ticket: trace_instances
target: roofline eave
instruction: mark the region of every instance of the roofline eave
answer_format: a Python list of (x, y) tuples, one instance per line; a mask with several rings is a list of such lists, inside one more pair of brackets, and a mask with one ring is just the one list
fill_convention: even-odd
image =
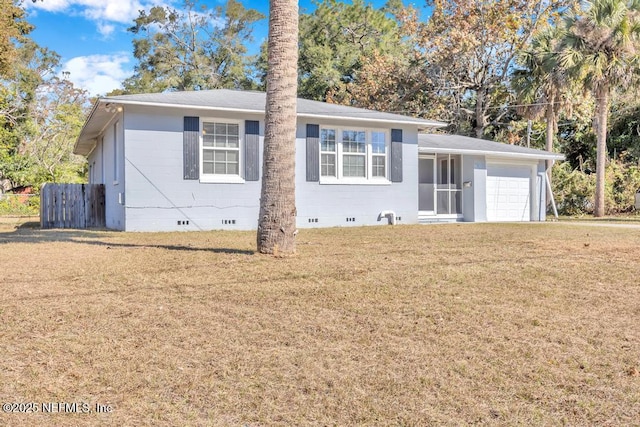
[(486, 150), (456, 149), (423, 147), (419, 146), (418, 153), (425, 154), (429, 153), (442, 154), (480, 155), (507, 158), (515, 158), (537, 160), (565, 160), (565, 156), (561, 154), (551, 153), (538, 154), (530, 153), (513, 153), (501, 152)]
[[(109, 102), (116, 104), (144, 106), (149, 107), (192, 109), (210, 111), (233, 112), (265, 115), (264, 109), (243, 109), (227, 107), (218, 107), (187, 104), (163, 103), (140, 101), (124, 100), (109, 98), (103, 98), (98, 101)], [(400, 119), (396, 120), (387, 118), (361, 118), (350, 116), (339, 116), (328, 114), (302, 113), (297, 113), (298, 117), (336, 120), (351, 121), (357, 121), (412, 125), (419, 126), (430, 129), (446, 127), (447, 123), (425, 120), (416, 120), (406, 116), (406, 120)], [(382, 113), (372, 110), (370, 111), (374, 113)]]

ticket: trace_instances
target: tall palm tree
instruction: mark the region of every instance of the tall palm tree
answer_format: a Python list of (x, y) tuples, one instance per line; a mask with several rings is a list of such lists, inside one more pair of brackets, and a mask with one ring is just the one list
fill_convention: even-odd
[(269, 15), (268, 60), (265, 127), (262, 186), (257, 237), (258, 252), (277, 255), (295, 253), (296, 210), (295, 203), (295, 159), (297, 84), (298, 38), (298, 0), (270, 0)]
[(635, 82), (640, 70), (640, 0), (594, 0), (583, 2), (583, 10), (574, 10), (565, 20), (565, 31), (559, 56), (560, 64), (568, 70), (570, 74), (581, 82), (585, 89), (592, 91), (596, 101), (596, 110), (594, 120), (594, 128), (597, 138), (596, 185), (594, 215), (599, 218), (605, 214), (604, 192), (605, 188), (605, 168), (607, 153), (606, 141), (608, 116), (610, 107), (610, 98), (613, 91), (618, 88), (626, 88)]
[[(567, 104), (564, 96), (568, 89), (568, 82), (565, 71), (558, 63), (557, 56), (557, 49), (560, 38), (560, 32), (556, 26), (548, 26), (538, 31), (533, 37), (529, 48), (521, 52), (518, 59), (518, 63), (522, 68), (515, 70), (512, 79), (512, 85), (516, 93), (519, 102), (527, 106), (521, 108), (521, 112), (526, 118), (537, 120), (544, 115), (546, 123), (546, 151), (554, 152), (554, 137), (557, 132), (557, 122), (560, 109)], [(547, 179), (551, 181), (551, 167), (553, 161), (547, 160)]]

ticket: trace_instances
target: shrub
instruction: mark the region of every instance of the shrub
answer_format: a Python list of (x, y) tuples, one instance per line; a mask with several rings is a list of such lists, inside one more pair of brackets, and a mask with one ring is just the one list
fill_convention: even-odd
[[(552, 172), (553, 176), (552, 182), (554, 194), (559, 214), (572, 216), (593, 213), (595, 189), (595, 173), (587, 173), (572, 168), (569, 162), (563, 162), (555, 165)], [(628, 212), (634, 210), (636, 192), (640, 189), (640, 169), (635, 165), (631, 165), (618, 160), (612, 160), (607, 164), (605, 172), (605, 206), (607, 215)]]
[(1, 194), (0, 197), (0, 215), (11, 215), (34, 216), (39, 215), (40, 203), (40, 196), (34, 195)]
[(563, 162), (555, 165), (552, 171), (552, 185), (557, 207), (559, 214), (572, 216), (579, 215), (593, 211), (595, 188), (595, 175), (590, 175), (572, 168), (570, 162)]

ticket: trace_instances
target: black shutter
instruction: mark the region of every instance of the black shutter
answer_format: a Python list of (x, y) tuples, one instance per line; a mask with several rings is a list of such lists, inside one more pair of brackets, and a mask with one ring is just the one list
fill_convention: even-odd
[(247, 181), (259, 181), (259, 121), (246, 120), (245, 123), (245, 174), (244, 179)]
[(401, 129), (391, 129), (391, 165), (390, 178), (391, 182), (402, 182), (403, 178), (402, 163), (402, 145), (403, 137)]
[(183, 164), (184, 180), (195, 180), (199, 179), (199, 117), (184, 117), (183, 144)]
[(319, 141), (320, 132), (319, 125), (313, 124), (307, 124), (306, 129), (306, 180), (309, 182), (319, 182), (320, 156), (320, 139)]

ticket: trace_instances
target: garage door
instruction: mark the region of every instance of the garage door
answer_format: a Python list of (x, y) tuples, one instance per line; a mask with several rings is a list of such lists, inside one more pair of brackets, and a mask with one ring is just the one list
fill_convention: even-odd
[(531, 182), (531, 177), (532, 171), (530, 166), (509, 165), (499, 164), (487, 164), (487, 221), (530, 221), (531, 217), (530, 206)]

